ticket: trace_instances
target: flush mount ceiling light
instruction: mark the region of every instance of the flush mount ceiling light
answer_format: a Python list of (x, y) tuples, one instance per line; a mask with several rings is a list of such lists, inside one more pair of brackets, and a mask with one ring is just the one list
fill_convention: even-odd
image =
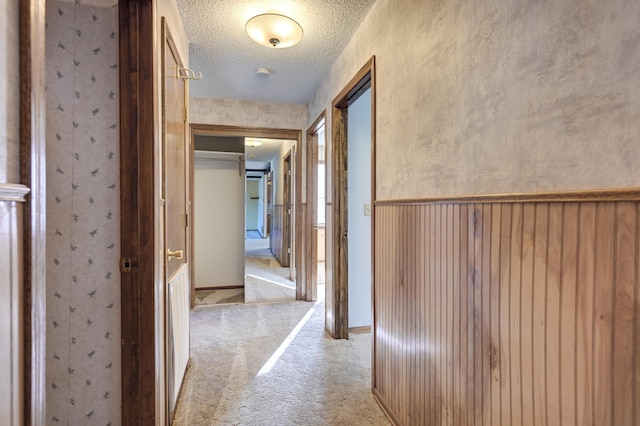
[(255, 139), (245, 139), (245, 145), (249, 147), (257, 147), (263, 145), (263, 142), (260, 141)]
[(293, 46), (301, 40), (303, 35), (303, 29), (296, 21), (286, 16), (275, 13), (266, 13), (251, 18), (247, 23), (245, 28), (248, 35), (252, 40), (261, 45), (269, 47), (284, 48)]

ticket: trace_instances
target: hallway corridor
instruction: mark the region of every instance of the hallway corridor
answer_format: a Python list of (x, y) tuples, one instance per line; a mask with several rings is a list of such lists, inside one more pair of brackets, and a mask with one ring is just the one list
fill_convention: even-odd
[(198, 307), (191, 313), (191, 362), (176, 411), (175, 425), (385, 425), (389, 424), (370, 392), (371, 334), (353, 335), (350, 340), (334, 340), (324, 335), (324, 303), (288, 302), (271, 304), (227, 305)]

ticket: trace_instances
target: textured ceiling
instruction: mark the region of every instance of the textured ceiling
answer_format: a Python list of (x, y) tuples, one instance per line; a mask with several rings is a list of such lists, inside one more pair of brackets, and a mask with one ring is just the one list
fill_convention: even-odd
[[(190, 68), (203, 73), (202, 79), (190, 82), (190, 96), (195, 97), (227, 98), (274, 102), (306, 104), (318, 85), (347, 43), (375, 0), (177, 0), (190, 44)], [(279, 49), (263, 47), (251, 41), (245, 32), (245, 24), (251, 17), (267, 12), (277, 12), (293, 18), (302, 26), (304, 33), (302, 41), (297, 45), (289, 48)], [(267, 68), (272, 72), (270, 76), (256, 75), (257, 68)]]

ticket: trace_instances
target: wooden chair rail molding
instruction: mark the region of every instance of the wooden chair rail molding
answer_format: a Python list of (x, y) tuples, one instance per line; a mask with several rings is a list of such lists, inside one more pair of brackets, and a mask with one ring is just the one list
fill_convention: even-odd
[(566, 202), (609, 201), (636, 201), (640, 200), (640, 188), (627, 188), (625, 189), (610, 189), (582, 191), (543, 192), (539, 193), (516, 193), (441, 197), (389, 200), (377, 200), (373, 203), (377, 206), (388, 205), (411, 205), (434, 204), (458, 204), (481, 203), (491, 203), (495, 202), (506, 203), (535, 202)]
[(405, 425), (500, 425), (567, 424), (640, 425), (640, 190), (636, 189), (542, 194), (520, 194), (444, 199), (375, 202), (375, 236), (373, 393), (395, 423)]

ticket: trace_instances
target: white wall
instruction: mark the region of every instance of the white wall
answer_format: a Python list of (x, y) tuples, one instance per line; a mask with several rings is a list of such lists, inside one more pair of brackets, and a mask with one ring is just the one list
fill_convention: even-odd
[(244, 285), (245, 208), (244, 204), (245, 190), (245, 176), (238, 173), (238, 166), (236, 162), (204, 161), (196, 161), (194, 173), (194, 202), (195, 284), (196, 288)]
[(331, 101), (373, 54), (376, 58), (377, 110), (377, 196), (378, 200), (495, 193), (630, 187), (640, 186), (640, 119), (640, 35), (638, 28), (640, 1), (587, 2), (572, 0), (545, 2), (530, 0), (497, 0), (486, 2), (463, 2), (448, 0), (377, 0), (307, 106), (309, 123), (326, 108), (330, 112)]
[(348, 107), (348, 249), (348, 328), (370, 326), (372, 317), (371, 302), (371, 216), (365, 216), (364, 206), (371, 203), (371, 91), (369, 90)]
[(4, 55), (0, 63), (0, 182), (19, 183), (19, 56), (18, 19), (18, 0), (6, 0), (0, 4), (0, 51)]

